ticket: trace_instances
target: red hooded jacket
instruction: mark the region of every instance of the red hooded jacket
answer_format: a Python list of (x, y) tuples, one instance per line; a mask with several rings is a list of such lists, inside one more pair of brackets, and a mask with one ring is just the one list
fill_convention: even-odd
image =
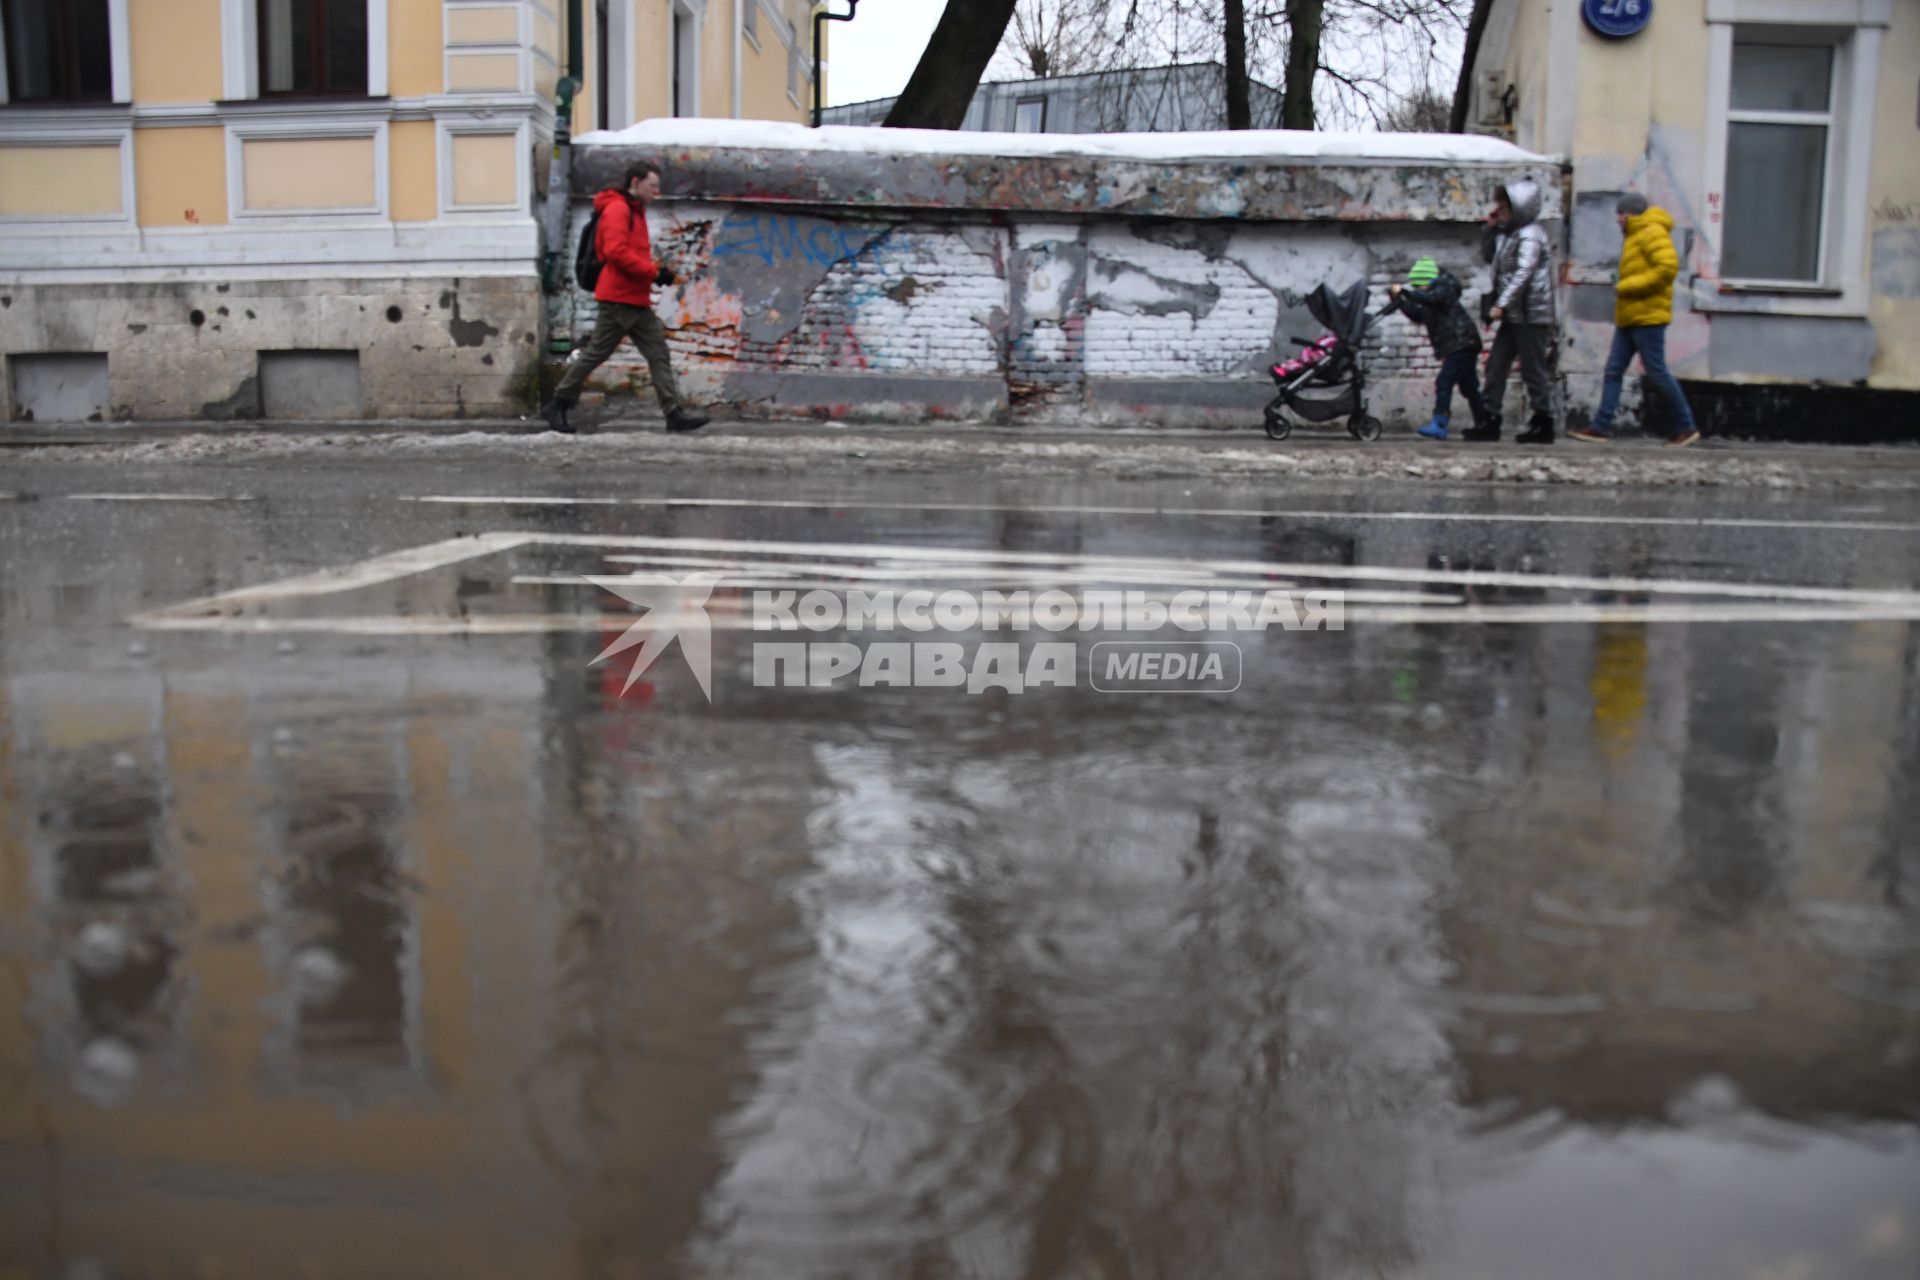
[(594, 204), (600, 219), (596, 239), (596, 252), (604, 264), (593, 291), (597, 300), (646, 307), (652, 306), (652, 291), (659, 269), (651, 254), (650, 236), (645, 216), (620, 188), (608, 188), (596, 194)]

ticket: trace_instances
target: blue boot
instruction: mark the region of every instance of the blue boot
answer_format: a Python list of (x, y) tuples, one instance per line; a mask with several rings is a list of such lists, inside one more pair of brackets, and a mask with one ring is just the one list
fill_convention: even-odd
[(1449, 440), (1449, 429), (1450, 415), (1442, 414), (1436, 414), (1428, 424), (1417, 429), (1417, 434), (1423, 438), (1440, 441)]

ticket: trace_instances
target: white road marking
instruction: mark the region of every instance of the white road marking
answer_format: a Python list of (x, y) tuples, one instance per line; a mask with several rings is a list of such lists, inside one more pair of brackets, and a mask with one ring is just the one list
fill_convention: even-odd
[(515, 533), (490, 533), (459, 537), (370, 558), (314, 573), (229, 591), (134, 615), (133, 625), (148, 626), (150, 620), (218, 617), (251, 605), (283, 599), (329, 595), (382, 583), (523, 545), (527, 536)]
[(97, 493), (75, 493), (55, 496), (64, 501), (135, 502), (200, 502), (205, 503), (258, 501), (254, 495), (197, 494), (189, 493), (121, 493), (101, 492)]
[[(738, 577), (728, 575), (717, 586), (716, 591), (737, 590), (837, 591), (847, 588), (844, 581)], [(1463, 596), (1416, 592), (1372, 591), (1341, 591), (1340, 596), (1347, 602), (1418, 605), (1466, 603)], [(1172, 583), (1173, 590), (1143, 592), (1144, 599), (1164, 603), (1179, 590), (1205, 587), (1220, 590), (1291, 590), (1290, 586), (1267, 581), (1253, 583), (1201, 580), (1190, 582), (1141, 578), (1133, 581)], [(515, 585), (592, 587), (597, 583), (628, 581), (645, 584), (652, 576), (642, 574), (623, 577), (598, 575), (591, 581), (581, 575), (518, 575), (509, 580)], [(920, 583), (918, 575), (911, 578), (890, 578), (883, 589), (911, 589)], [(1099, 575), (1085, 580), (1091, 583), (1110, 583), (1126, 581)], [(1054, 584), (1065, 581), (1055, 575), (1046, 575), (1040, 580)], [(709, 611), (720, 606), (720, 596), (708, 605)], [(1325, 588), (1313, 588), (1315, 594), (1324, 594)]]
[(1362, 605), (1344, 610), (1346, 623), (1403, 624), (1531, 624), (1629, 622), (1635, 623), (1816, 622), (1907, 621), (1920, 620), (1920, 605), (1869, 604), (1857, 607), (1833, 605), (1649, 604), (1584, 603), (1548, 604), (1467, 604), (1455, 609), (1415, 609)]
[(1228, 560), (1192, 560), (888, 545), (771, 542), (751, 540), (662, 538), (627, 535), (579, 535), (529, 532), (523, 536), (529, 544), (610, 547), (654, 547), (680, 550), (827, 557), (855, 554), (866, 558), (916, 563), (972, 559), (1017, 564), (1070, 564), (1088, 566), (1164, 567), (1187, 571), (1202, 568), (1219, 574), (1354, 581), (1416, 582), (1455, 586), (1513, 587), (1552, 590), (1595, 591), (1633, 595), (1678, 594), (1853, 603), (1920, 605), (1920, 592), (1789, 586), (1494, 571), (1434, 570), (1401, 567)]
[(846, 502), (830, 499), (753, 499), (712, 497), (630, 498), (485, 495), (428, 495), (402, 497), (402, 501), (445, 505), (558, 506), (586, 505), (679, 508), (717, 507), (732, 508), (817, 509), (848, 511), (1032, 512), (1042, 514), (1311, 519), (1370, 521), (1559, 524), (1889, 532), (1920, 532), (1920, 522), (1857, 520), (1793, 520), (1758, 517), (1700, 517), (1593, 515), (1554, 513), (1493, 513), (1311, 509), (1284, 509), (930, 502)]
[[(1227, 587), (1244, 578), (1256, 588), (1298, 588), (1291, 578), (1331, 583), (1373, 583), (1607, 593), (1632, 597), (1687, 595), (1691, 601), (1468, 603), (1452, 592), (1346, 590), (1349, 622), (1395, 624), (1646, 622), (1864, 621), (1920, 619), (1920, 592), (1507, 572), (1223, 560), (1215, 561), (930, 547), (516, 532), (497, 532), (452, 538), (282, 580), (233, 590), (134, 615), (129, 622), (144, 629), (326, 632), (385, 635), (498, 634), (590, 629), (625, 615), (616, 613), (447, 617), (276, 617), (247, 611), (277, 601), (337, 595), (506, 551), (539, 546), (711, 554), (658, 556), (684, 563), (729, 562), (777, 588), (800, 586), (789, 574), (851, 569), (882, 581), (911, 583), (936, 574), (1083, 583), (1144, 582), (1166, 587)], [(513, 581), (576, 585), (576, 575), (523, 575)], [(722, 610), (714, 622), (740, 629), (751, 622)], [(605, 555), (607, 560), (643, 560), (649, 557)]]
[[(1362, 605), (1345, 610), (1344, 621), (1348, 630), (1355, 625), (1531, 625), (1617, 623), (1661, 624), (1859, 622), (1920, 621), (1920, 607), (1906, 610), (1872, 607), (1857, 609), (1813, 606), (1571, 605), (1420, 608)], [(277, 618), (264, 616), (174, 617), (143, 615), (133, 623), (144, 630), (370, 635), (379, 636), (504, 635), (649, 627), (647, 619), (618, 613), (590, 614), (507, 614), (463, 617), (345, 616), (334, 618)], [(712, 610), (708, 623), (714, 631), (742, 631), (792, 641), (804, 635), (799, 632), (759, 630), (748, 612)], [(1130, 633), (1135, 639), (1175, 639), (1196, 633), (1169, 630), (1165, 635), (1144, 631)], [(1257, 632), (1231, 631), (1235, 636), (1293, 635), (1276, 629)], [(1100, 632), (1043, 633), (1059, 639), (1073, 634), (1092, 641)]]

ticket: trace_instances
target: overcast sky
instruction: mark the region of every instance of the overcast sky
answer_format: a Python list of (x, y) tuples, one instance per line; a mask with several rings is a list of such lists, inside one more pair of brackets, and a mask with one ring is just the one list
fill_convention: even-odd
[(830, 24), (827, 35), (832, 61), (827, 78), (828, 103), (833, 106), (900, 94), (921, 56), (944, 7), (945, 0), (861, 0), (852, 22)]

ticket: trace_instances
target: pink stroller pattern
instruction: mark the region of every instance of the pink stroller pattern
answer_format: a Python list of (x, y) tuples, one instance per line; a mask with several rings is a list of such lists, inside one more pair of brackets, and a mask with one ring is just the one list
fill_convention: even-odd
[(1302, 349), (1298, 356), (1279, 363), (1273, 366), (1272, 373), (1277, 380), (1283, 380), (1328, 358), (1340, 345), (1340, 340), (1336, 335), (1326, 334)]

